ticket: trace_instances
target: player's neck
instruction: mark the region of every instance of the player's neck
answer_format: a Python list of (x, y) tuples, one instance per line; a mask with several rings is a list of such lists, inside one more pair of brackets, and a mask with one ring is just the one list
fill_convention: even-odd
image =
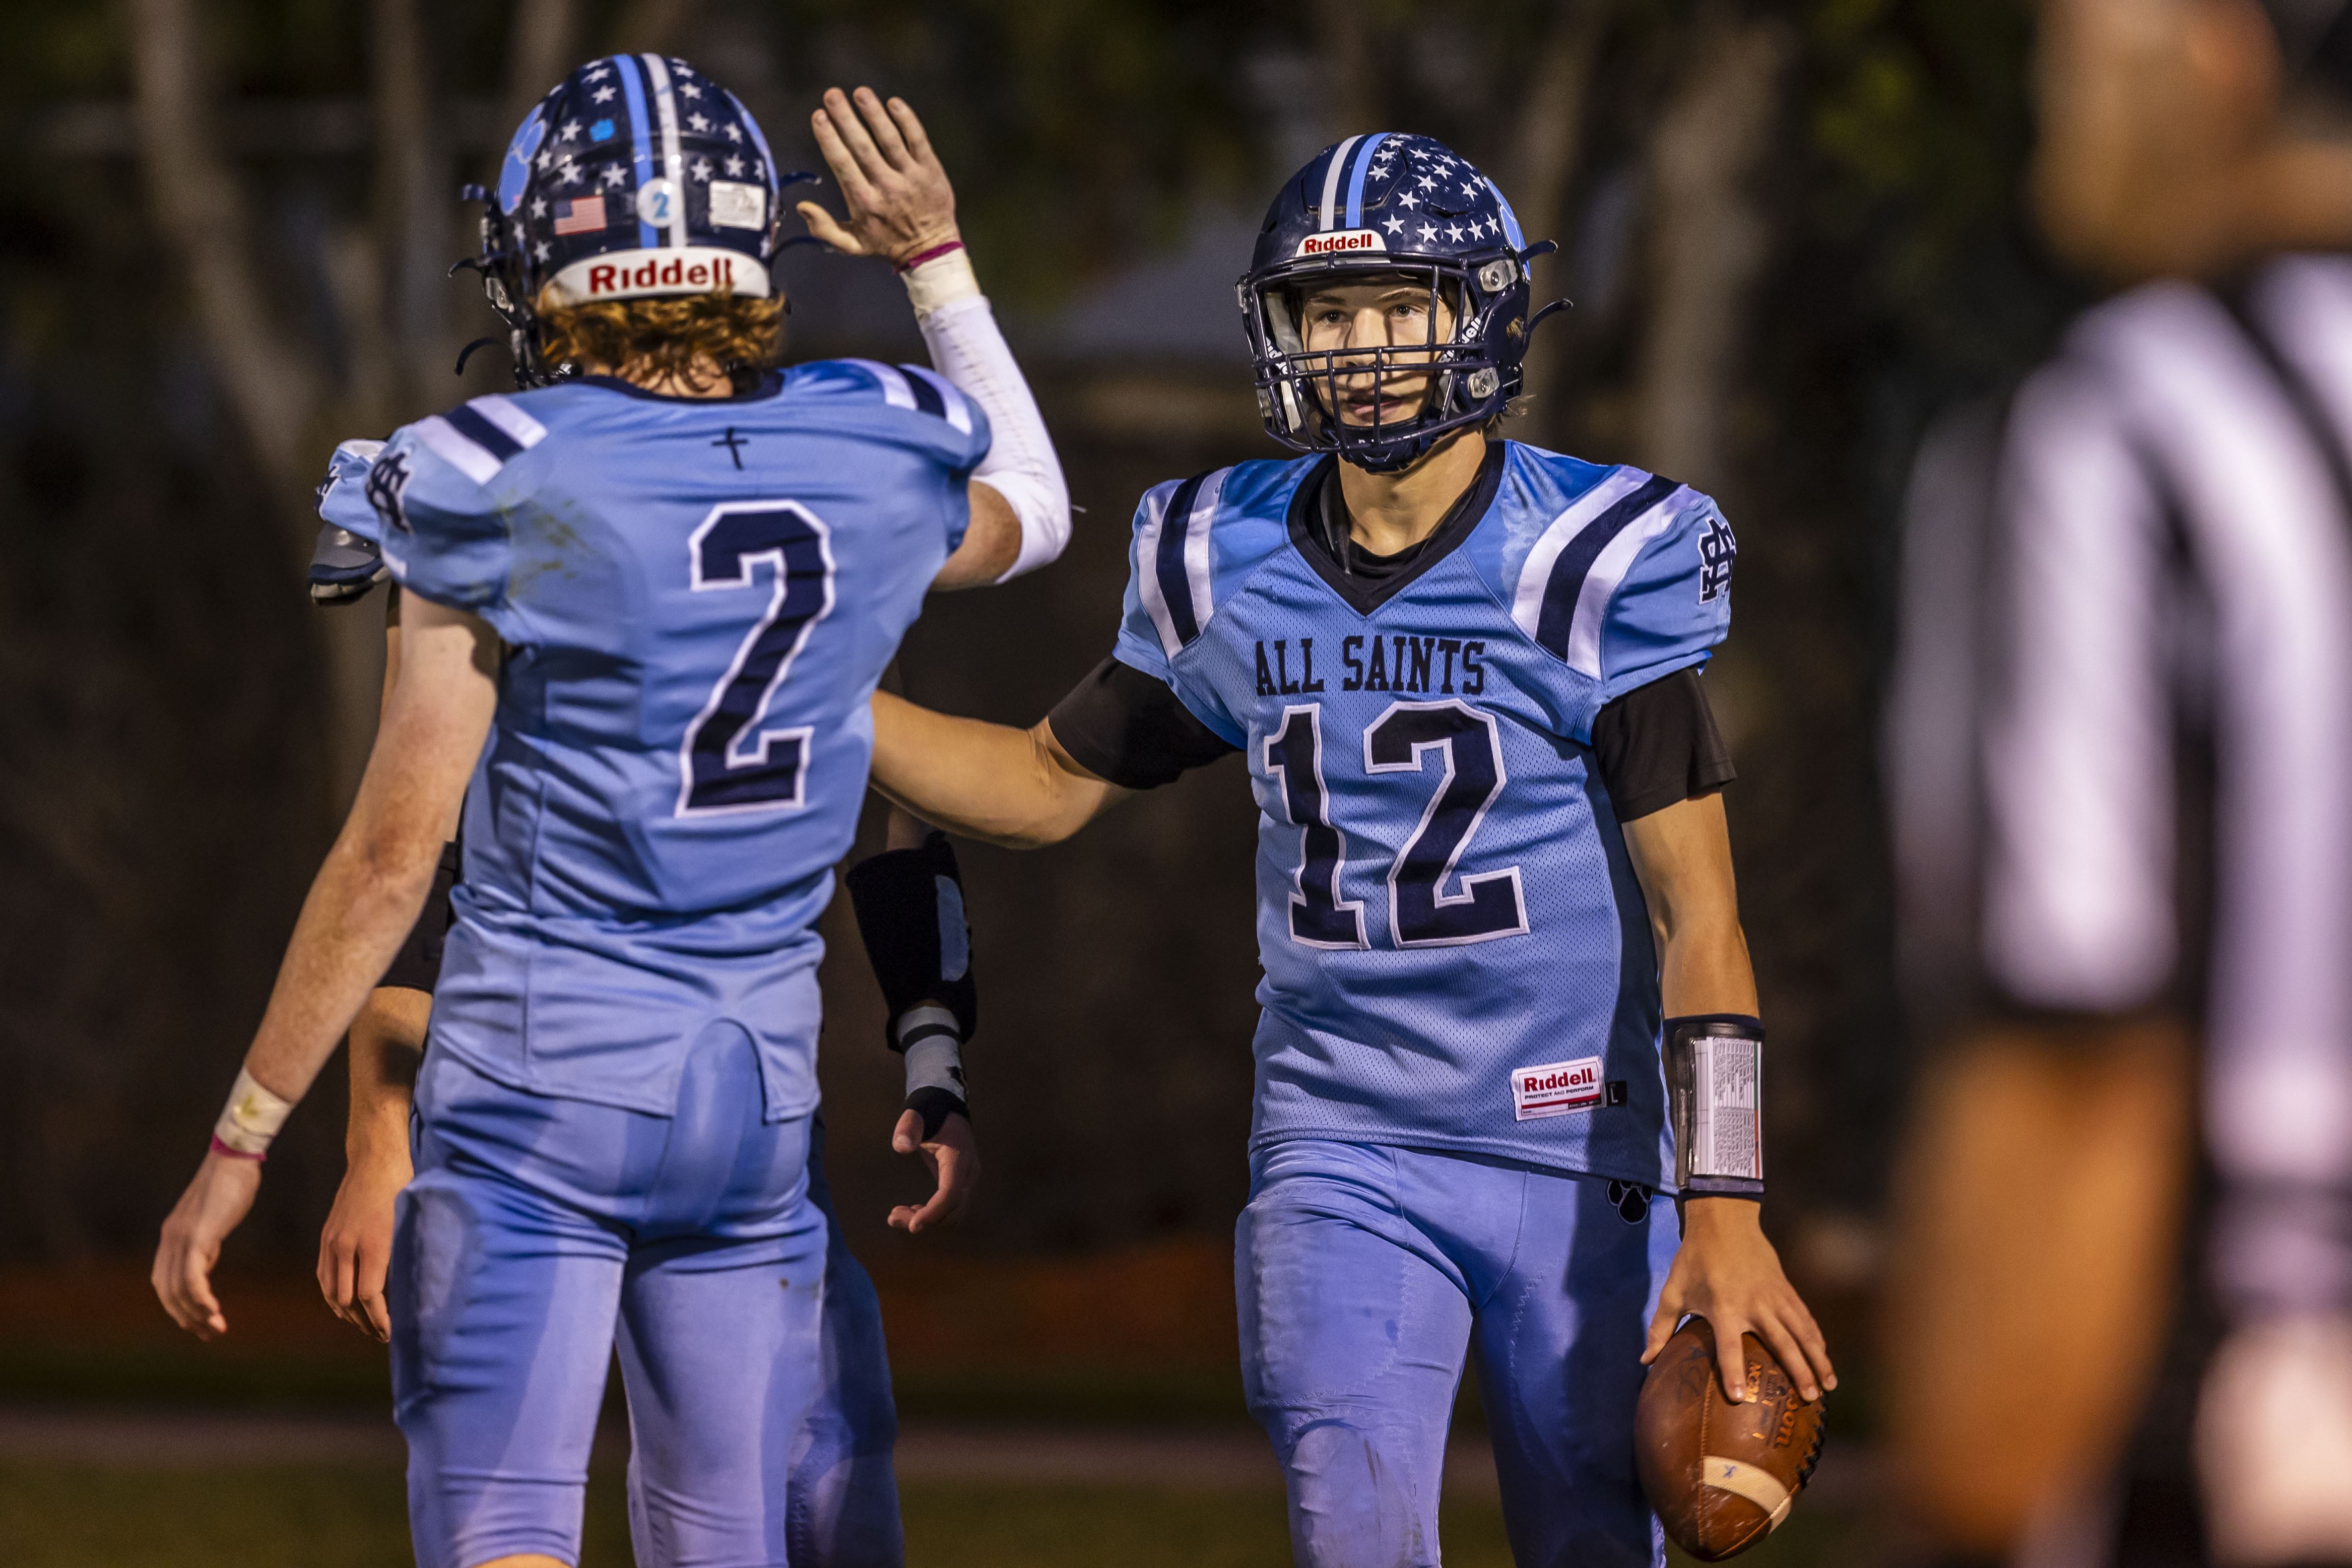
[(1475, 482), (1486, 454), (1486, 442), (1479, 429), (1465, 427), (1437, 446), (1410, 468), (1394, 473), (1371, 473), (1342, 461), (1338, 471), (1354, 542), (1370, 555), (1391, 556), (1419, 543), (1435, 531), (1458, 499)]
[(698, 399), (723, 399), (734, 395), (733, 380), (708, 355), (700, 357), (688, 374), (656, 371), (643, 363), (601, 372), (662, 396)]

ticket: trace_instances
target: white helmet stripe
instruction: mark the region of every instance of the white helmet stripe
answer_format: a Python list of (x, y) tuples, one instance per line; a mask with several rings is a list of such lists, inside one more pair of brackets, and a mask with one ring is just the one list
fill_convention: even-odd
[(682, 248), (688, 245), (684, 169), (674, 90), (666, 63), (660, 55), (649, 52), (640, 56), (646, 71), (656, 112), (661, 146), (662, 174), (677, 190), (671, 205), (667, 244), (672, 247)]
[(1334, 149), (1328, 167), (1320, 207), (1320, 229), (1328, 231), (1335, 227), (1335, 216), (1342, 174), (1349, 153), (1363, 138), (1359, 135), (1348, 138)]

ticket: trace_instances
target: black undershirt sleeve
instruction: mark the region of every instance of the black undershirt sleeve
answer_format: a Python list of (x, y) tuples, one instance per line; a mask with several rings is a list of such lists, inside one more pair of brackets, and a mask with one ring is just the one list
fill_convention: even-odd
[(1621, 823), (1633, 821), (1731, 782), (1737, 775), (1716, 722), (1697, 669), (1687, 668), (1635, 689), (1602, 707), (1593, 724), (1593, 747), (1601, 773)]
[(1204, 724), (1184, 706), (1164, 681), (1108, 657), (1050, 711), (1048, 721), (1055, 737), (1074, 760), (1103, 779), (1127, 789), (1146, 790), (1172, 782), (1186, 771), (1211, 763), (1239, 750)]

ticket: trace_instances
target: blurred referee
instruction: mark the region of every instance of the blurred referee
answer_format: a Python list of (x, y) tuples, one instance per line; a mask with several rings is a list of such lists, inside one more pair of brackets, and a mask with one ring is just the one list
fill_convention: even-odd
[(1904, 649), (1887, 731), (1910, 993), (1933, 1047), (1912, 1140), (1887, 1343), (1891, 1457), (1911, 1503), (1960, 1559), (2043, 1564), (2352, 1564), (2352, 17), (2344, 0), (2044, 0), (2032, 195), (2046, 232), (2070, 261), (2127, 289), (2084, 316), (2003, 410), (1945, 426), (1921, 455), (1906, 541)]

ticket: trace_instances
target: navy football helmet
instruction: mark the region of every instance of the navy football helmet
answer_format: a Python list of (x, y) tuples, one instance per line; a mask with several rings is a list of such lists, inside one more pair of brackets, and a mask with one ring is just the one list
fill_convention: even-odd
[(763, 299), (771, 294), (782, 187), (814, 175), (780, 174), (760, 127), (740, 100), (681, 59), (650, 53), (605, 57), (580, 66), (532, 109), (509, 142), (494, 192), (468, 186), (464, 195), (490, 205), (481, 222), (482, 254), (461, 264), (481, 271), (491, 303), (509, 327), (519, 382), (538, 385), (562, 373), (540, 363), (533, 327), (537, 303), (562, 304), (721, 291)]
[[(1432, 138), (1403, 133), (1352, 136), (1322, 152), (1286, 184), (1267, 213), (1250, 268), (1236, 286), (1253, 357), (1260, 413), (1270, 436), (1298, 451), (1332, 452), (1370, 471), (1396, 471), (1415, 461), (1446, 433), (1500, 415), (1522, 387), (1524, 353), (1533, 327), (1566, 301), (1530, 313), (1528, 261), (1556, 247), (1549, 241), (1528, 245), (1500, 189), (1465, 160)], [(1427, 283), (1431, 338), (1423, 342), (1319, 353), (1306, 347), (1301, 301), (1317, 284), (1398, 275)], [(1350, 426), (1336, 416), (1343, 376), (1416, 374), (1427, 371), (1432, 389), (1412, 418)], [(1441, 300), (1453, 319), (1453, 331), (1441, 342), (1435, 335)]]

